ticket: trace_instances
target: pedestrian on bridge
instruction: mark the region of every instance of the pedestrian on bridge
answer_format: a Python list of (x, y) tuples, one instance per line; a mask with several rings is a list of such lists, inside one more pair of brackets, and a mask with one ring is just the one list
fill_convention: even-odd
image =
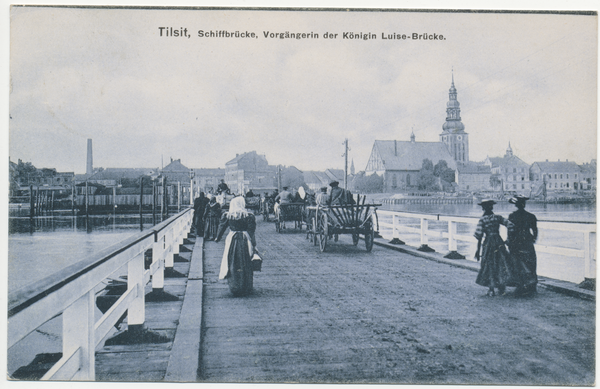
[[(500, 236), (499, 231), (499, 227), (501, 224), (507, 227), (511, 232), (513, 226), (511, 222), (499, 215), (493, 214), (493, 205), (497, 203), (489, 198), (478, 203), (482, 208), (484, 212), (478, 223), (474, 236), (477, 240), (477, 250), (475, 256), (476, 260), (481, 262), (481, 266), (476, 281), (477, 284), (488, 287), (487, 296), (495, 296), (495, 287), (500, 295), (504, 295), (507, 284), (514, 282), (513, 268), (512, 263), (504, 242)], [(482, 245), (482, 240), (485, 236), (485, 239)], [(480, 255), (480, 253), (483, 246), (483, 251)]]
[[(231, 285), (233, 293), (244, 291), (249, 291), (252, 287), (252, 278), (253, 264), (252, 259), (256, 251), (256, 242), (255, 238), (256, 222), (255, 216), (250, 212), (247, 211), (244, 197), (240, 196), (235, 198), (231, 201), (229, 210), (222, 215), (217, 235), (216, 242), (219, 242), (228, 227), (230, 231), (226, 239), (224, 251), (220, 268), (219, 279), (224, 279), (232, 277), (236, 285)], [(245, 269), (250, 273), (245, 277), (236, 277), (235, 273), (237, 269)]]
[(537, 262), (534, 244), (538, 237), (537, 221), (536, 216), (524, 210), (526, 202), (529, 198), (521, 195), (518, 195), (508, 200), (517, 207), (517, 211), (510, 214), (508, 220), (514, 224), (514, 229), (509, 232), (507, 243), (510, 253), (516, 266), (518, 266), (519, 276), (517, 289), (515, 295), (529, 296), (536, 294), (537, 276), (536, 268)]
[(204, 215), (205, 224), (204, 233), (204, 237), (205, 241), (215, 240), (217, 236), (219, 222), (221, 215), (221, 208), (215, 196), (212, 196), (209, 203), (206, 207)]
[(197, 236), (202, 237), (204, 236), (204, 215), (205, 209), (209, 202), (209, 199), (205, 196), (204, 192), (200, 192), (199, 196), (194, 200), (194, 224), (196, 231)]

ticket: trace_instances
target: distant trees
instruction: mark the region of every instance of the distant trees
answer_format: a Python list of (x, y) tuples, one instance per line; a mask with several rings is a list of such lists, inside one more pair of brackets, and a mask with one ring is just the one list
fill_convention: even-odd
[(455, 181), (455, 173), (453, 169), (449, 168), (447, 163), (445, 160), (441, 160), (434, 166), (432, 161), (426, 158), (422, 161), (422, 166), (417, 178), (417, 187), (421, 190), (432, 191), (443, 190), (444, 183), (451, 183)]
[(383, 177), (378, 175), (375, 173), (371, 175), (367, 176), (364, 171), (356, 173), (352, 182), (353, 191), (354, 190), (360, 193), (379, 193), (383, 192), (384, 185), (383, 184)]

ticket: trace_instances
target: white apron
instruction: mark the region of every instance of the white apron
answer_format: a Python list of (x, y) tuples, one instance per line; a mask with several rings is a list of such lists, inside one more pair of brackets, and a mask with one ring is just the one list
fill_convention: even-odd
[(243, 233), (245, 236), (248, 245), (249, 255), (251, 259), (254, 252), (250, 236), (247, 231), (230, 231), (227, 236), (225, 243), (225, 248), (223, 254), (220, 270), (219, 279), (224, 279), (228, 272), (228, 256), (231, 243), (233, 236), (237, 233)]

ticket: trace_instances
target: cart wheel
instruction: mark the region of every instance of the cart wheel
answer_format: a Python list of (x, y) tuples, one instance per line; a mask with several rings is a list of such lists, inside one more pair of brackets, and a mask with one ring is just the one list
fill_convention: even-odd
[(328, 237), (327, 220), (327, 215), (323, 213), (319, 221), (319, 247), (321, 252), (324, 252), (326, 249)]
[(352, 236), (352, 241), (354, 246), (357, 246), (359, 241), (359, 234), (357, 233), (353, 233)]
[(374, 232), (372, 224), (366, 226), (365, 239), (366, 250), (367, 252), (371, 252), (373, 246), (374, 236)]

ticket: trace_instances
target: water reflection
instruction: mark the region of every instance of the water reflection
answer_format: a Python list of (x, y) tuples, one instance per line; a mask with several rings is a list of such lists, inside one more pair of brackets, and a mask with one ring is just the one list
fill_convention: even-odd
[[(135, 228), (140, 229), (140, 220), (139, 215), (109, 215), (71, 216), (60, 215), (54, 216), (41, 216), (33, 218), (25, 217), (13, 217), (9, 218), (9, 234), (32, 233), (42, 233), (66, 231), (84, 231), (90, 233), (97, 231), (116, 231), (125, 229), (130, 230)], [(146, 229), (152, 227), (153, 215), (143, 215), (143, 228)]]

